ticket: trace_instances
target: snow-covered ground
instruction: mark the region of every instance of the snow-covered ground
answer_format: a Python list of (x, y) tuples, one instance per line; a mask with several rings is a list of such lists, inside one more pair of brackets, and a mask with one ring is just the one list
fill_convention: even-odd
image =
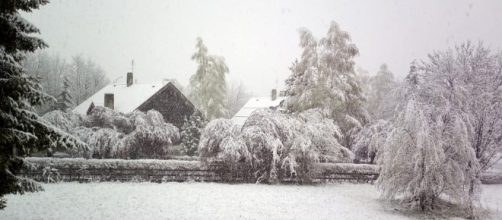
[[(8, 202), (7, 208), (0, 212), (0, 219), (383, 219), (387, 220), (396, 219), (412, 219), (425, 217), (417, 214), (402, 214), (390, 205), (379, 200), (378, 193), (373, 185), (365, 184), (332, 184), (316, 186), (240, 184), (236, 185), (211, 183), (166, 183), (162, 184), (148, 183), (91, 183), (87, 184), (71, 183), (61, 183), (59, 184), (46, 184), (44, 192), (7, 196)], [(482, 198), (483, 204), (487, 207), (492, 209), (493, 219), (502, 219), (502, 185), (488, 185), (483, 187), (484, 191)]]

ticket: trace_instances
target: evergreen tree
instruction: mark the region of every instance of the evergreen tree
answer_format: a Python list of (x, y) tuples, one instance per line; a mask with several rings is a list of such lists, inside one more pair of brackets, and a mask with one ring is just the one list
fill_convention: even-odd
[(47, 4), (48, 0), (29, 0), (25, 1), (13, 0), (1, 0), (0, 5), (0, 208), (5, 207), (6, 202), (3, 196), (10, 193), (23, 193), (29, 191), (36, 191), (42, 189), (36, 183), (28, 179), (17, 176), (23, 165), (23, 157), (40, 150), (50, 150), (57, 147), (73, 148), (86, 147), (83, 143), (64, 133), (60, 130), (52, 127), (46, 122), (33, 112), (33, 106), (39, 105), (54, 98), (47, 95), (41, 91), (41, 87), (33, 77), (27, 77), (20, 64), (26, 52), (32, 52), (40, 48), (46, 47), (45, 43), (40, 39), (31, 35), (40, 31), (21, 17), (19, 11), (30, 12), (42, 5)]
[(201, 38), (197, 38), (197, 42), (196, 47), (197, 51), (193, 54), (192, 58), (198, 65), (196, 73), (190, 78), (189, 89), (190, 90), (189, 97), (192, 100), (199, 110), (203, 112), (206, 118), (210, 120), (226, 116), (227, 112), (226, 105), (226, 94), (227, 96), (225, 74), (229, 72), (229, 70), (224, 61), (224, 58), (208, 54), (208, 50)]
[(67, 76), (65, 76), (63, 82), (63, 90), (60, 94), (58, 98), (58, 109), (64, 112), (65, 112), (70, 109), (73, 105), (72, 96), (70, 92), (70, 82)]
[(203, 118), (196, 110), (187, 120), (185, 117), (185, 121), (181, 129), (181, 135), (183, 148), (183, 152), (187, 155), (192, 156), (196, 155), (197, 150), (202, 130), (205, 126), (207, 122)]

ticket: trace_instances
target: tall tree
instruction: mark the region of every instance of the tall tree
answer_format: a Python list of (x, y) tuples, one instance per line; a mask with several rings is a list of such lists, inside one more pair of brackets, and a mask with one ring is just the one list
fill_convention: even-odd
[(90, 59), (85, 58), (80, 54), (73, 57), (71, 62), (69, 68), (70, 77), (74, 87), (72, 95), (74, 99), (76, 105), (78, 105), (84, 101), (89, 97), (109, 83), (109, 81), (101, 67), (94, 62)]
[(49, 125), (33, 112), (33, 106), (42, 104), (47, 101), (54, 99), (41, 91), (41, 86), (37, 83), (35, 78), (27, 76), (20, 64), (26, 52), (32, 52), (47, 45), (40, 39), (31, 35), (40, 32), (37, 28), (21, 17), (19, 11), (30, 12), (49, 2), (45, 0), (20, 1), (16, 0), (3, 0), (0, 4), (0, 208), (5, 208), (6, 202), (3, 196), (9, 193), (23, 193), (27, 191), (35, 191), (41, 189), (36, 183), (28, 179), (17, 176), (23, 165), (23, 158), (36, 150), (50, 149), (56, 147), (85, 147), (85, 145), (72, 137)]
[[(432, 132), (426, 137), (437, 147), (442, 147), (437, 151), (445, 155), (439, 161), (438, 170), (448, 170), (448, 173), (441, 173), (442, 181), (438, 183), (433, 183), (449, 190), (456, 195), (467, 204), (470, 217), (475, 216), (474, 205), (478, 198), (480, 189), (480, 174), (500, 159), (502, 135), (502, 54), (495, 54), (481, 44), (476, 46), (468, 42), (458, 46), (453, 50), (438, 52), (429, 55), (427, 60), (419, 64), (415, 63), (406, 79), (409, 89), (403, 91), (403, 100), (415, 99), (418, 104), (416, 108), (423, 112), (427, 112), (425, 122)], [(400, 146), (404, 146), (406, 135), (412, 136), (418, 134), (409, 129), (397, 128), (393, 132), (401, 130), (407, 134), (391, 135), (387, 138), (386, 159), (383, 163), (381, 178), (384, 188), (393, 191), (406, 185), (407, 181), (397, 184), (386, 184), (397, 178), (400, 172), (392, 169), (399, 167), (392, 158), (392, 154), (398, 151), (402, 151)], [(399, 117), (394, 123), (396, 128), (403, 121)], [(417, 157), (409, 156), (399, 156), (399, 158), (405, 157), (414, 161)], [(423, 158), (434, 157), (434, 154), (428, 154)], [(440, 194), (432, 195), (427, 199), (435, 198)], [(429, 188), (438, 186), (429, 184)], [(433, 172), (439, 172), (436, 168)]]
[(70, 89), (71, 85), (71, 83), (69, 80), (68, 76), (65, 76), (63, 82), (63, 89), (61, 93), (59, 94), (58, 99), (58, 109), (64, 112), (68, 111), (73, 105), (72, 97)]
[(370, 92), (370, 83), (371, 77), (369, 73), (370, 72), (365, 69), (364, 69), (361, 67), (357, 67), (356, 72), (356, 73), (360, 80), (362, 90), (365, 97), (368, 97)]
[(430, 54), (428, 61), (423, 63), (422, 68), (427, 80), (427, 88), (431, 91), (442, 94), (452, 106), (463, 111), (466, 115), (465, 122), (469, 124), (470, 130), (469, 135), (471, 144), (481, 165), (481, 172), (489, 168), (501, 158), (502, 146), (502, 53), (494, 53), (481, 43), (474, 45), (470, 41), (457, 46), (452, 50)]
[(223, 117), (227, 115), (226, 100), (227, 93), (226, 89), (226, 74), (229, 70), (222, 57), (207, 54), (209, 53), (201, 38), (197, 38), (196, 49), (197, 51), (193, 54), (192, 58), (198, 65), (196, 73), (190, 78), (189, 89), (189, 96), (199, 110), (203, 112), (206, 118), (210, 120), (217, 118)]
[(386, 198), (391, 199), (404, 196), (404, 203), (410, 203), (417, 206), (422, 210), (434, 209), (441, 195), (448, 195), (452, 202), (463, 204), (472, 201), (468, 189), (469, 183), (475, 179), (474, 172), (477, 162), (474, 154), (467, 141), (467, 129), (458, 112), (446, 108), (442, 109), (431, 106), (412, 97), (403, 107), (394, 123), (394, 128), (390, 133), (384, 146), (383, 154), (381, 154), (379, 178), (377, 184)]
[(378, 120), (379, 119), (389, 119), (393, 116), (394, 112), (392, 108), (394, 103), (392, 100), (393, 96), (393, 90), (396, 89), (397, 84), (394, 79), (394, 75), (388, 68), (387, 64), (382, 64), (377, 74), (369, 79), (369, 86), (367, 94), (367, 107), (368, 111), (372, 117), (372, 119)]
[(359, 80), (354, 69), (354, 57), (358, 55), (358, 49), (351, 41), (350, 35), (341, 29), (337, 23), (332, 22), (328, 31), (327, 36), (317, 41), (307, 29), (300, 29), (300, 45), (303, 50), (300, 61), (294, 63), (291, 69), (292, 73), (286, 82), (287, 86), (285, 93), (289, 97), (286, 103), (288, 109), (292, 112), (299, 112), (314, 108), (320, 108), (339, 125), (347, 138), (343, 142), (345, 146), (350, 146), (350, 136), (369, 121), (369, 116), (363, 105), (365, 99), (363, 95)]
[[(473, 166), (475, 178), (472, 179), (468, 187), (470, 198), (475, 199), (479, 194), (479, 178), (482, 172), (488, 169), (502, 158), (502, 53), (494, 53), (480, 42), (478, 45), (467, 42), (457, 46), (452, 50), (430, 54), (429, 59), (421, 65), (424, 77), (428, 83), (426, 88), (430, 93), (439, 94), (446, 100), (453, 109), (457, 109), (463, 113), (462, 119), (468, 127), (467, 136), (470, 145), (480, 166)], [(473, 208), (471, 204), (470, 211), (473, 216)]]
[(285, 95), (289, 97), (286, 101), (287, 107), (292, 111), (301, 111), (322, 106), (323, 102), (321, 95), (322, 95), (321, 87), (317, 81), (317, 75), (319, 75), (320, 70), (318, 46), (318, 42), (317, 41), (309, 30), (304, 28), (300, 30), (300, 46), (303, 50), (300, 61), (295, 60), (295, 61), (290, 68), (291, 74), (286, 81), (286, 86)]

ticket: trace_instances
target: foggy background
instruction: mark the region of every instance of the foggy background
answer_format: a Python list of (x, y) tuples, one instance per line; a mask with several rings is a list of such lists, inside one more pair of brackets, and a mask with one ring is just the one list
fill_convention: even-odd
[(289, 66), (300, 54), (298, 28), (305, 27), (312, 31), (317, 38), (324, 36), (332, 19), (340, 24), (341, 28), (349, 33), (361, 52), (356, 61), (359, 66), (374, 75), (382, 63), (387, 63), (391, 71), (401, 79), (408, 71), (408, 64), (414, 59), (421, 59), (434, 49), (443, 49), (466, 40), (483, 40), (488, 47), (499, 49), (502, 45), (502, 15), (499, 10), (502, 6), (502, 1), (466, 1), (459, 0), (437, 1), (432, 0), (420, 1), (287, 1), (171, 1), (153, 0), (149, 1), (131, 0), (52, 0), (50, 4), (24, 16), (41, 30), (41, 36), (49, 45), (48, 54), (58, 54), (68, 59), (77, 53), (90, 58), (103, 67), (112, 81), (119, 77), (125, 77), (125, 73), (131, 69), (131, 59), (135, 61), (135, 77), (140, 83), (169, 78), (175, 78), (186, 87), (189, 77), (195, 72), (196, 64), (190, 59), (195, 50), (195, 38), (202, 37), (211, 54), (223, 56), (230, 70), (228, 81), (243, 82), (248, 89), (256, 95), (268, 95), (273, 87), (282, 87), (284, 80), (290, 73)]

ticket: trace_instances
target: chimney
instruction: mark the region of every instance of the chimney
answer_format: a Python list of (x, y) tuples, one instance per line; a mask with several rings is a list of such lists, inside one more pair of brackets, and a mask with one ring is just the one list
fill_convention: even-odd
[(131, 86), (133, 83), (133, 74), (132, 72), (128, 72), (127, 75), (127, 87)]
[(271, 94), (271, 100), (274, 101), (276, 100), (277, 96), (277, 90), (276, 89), (272, 89)]
[(113, 110), (114, 108), (114, 94), (106, 93), (104, 96), (104, 106)]

